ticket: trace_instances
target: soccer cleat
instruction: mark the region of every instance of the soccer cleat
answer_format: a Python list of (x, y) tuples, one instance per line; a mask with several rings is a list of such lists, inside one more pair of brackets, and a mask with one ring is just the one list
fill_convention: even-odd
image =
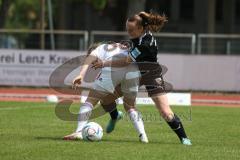
[(183, 145), (188, 145), (188, 146), (192, 145), (191, 140), (187, 138), (183, 138), (181, 141)]
[(67, 140), (82, 140), (83, 139), (81, 130), (80, 132), (75, 132), (69, 135), (63, 137), (65, 138), (62, 139)]
[(139, 141), (143, 143), (148, 143), (149, 142), (146, 134), (140, 134), (139, 137)]
[(106, 133), (111, 133), (114, 129), (116, 124), (119, 120), (123, 118), (123, 112), (119, 111), (118, 112), (118, 116), (116, 120), (110, 119), (106, 128)]

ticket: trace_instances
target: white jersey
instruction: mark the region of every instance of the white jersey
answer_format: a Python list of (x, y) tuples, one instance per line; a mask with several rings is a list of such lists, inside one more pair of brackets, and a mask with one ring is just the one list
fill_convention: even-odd
[[(92, 51), (90, 55), (95, 56), (101, 60), (103, 61), (107, 61), (118, 60), (120, 59), (128, 56), (128, 50), (126, 49), (121, 48), (121, 44), (117, 43), (113, 43), (115, 44), (103, 44), (97, 47), (96, 49)], [(125, 69), (125, 67), (106, 67), (102, 68), (102, 71), (115, 71)]]
[[(121, 89), (124, 95), (136, 95), (138, 88), (140, 74), (137, 65), (127, 65), (129, 66), (121, 67), (106, 67), (102, 68), (101, 73), (97, 78), (94, 83), (94, 89), (105, 92), (113, 93), (117, 85), (121, 84)], [(95, 56), (101, 60), (104, 61), (111, 61), (118, 60), (120, 59), (128, 56), (128, 50), (123, 48), (120, 43), (117, 43), (113, 44), (103, 44), (97, 47), (96, 49), (92, 51), (90, 55)]]

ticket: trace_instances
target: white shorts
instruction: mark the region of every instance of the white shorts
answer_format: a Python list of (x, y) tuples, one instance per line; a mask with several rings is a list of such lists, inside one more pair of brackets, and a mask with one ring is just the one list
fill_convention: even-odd
[(136, 95), (138, 91), (139, 83), (140, 73), (137, 66), (135, 65), (130, 65), (127, 67), (125, 67), (122, 69), (114, 71), (115, 70), (102, 70), (102, 71), (98, 78), (95, 80), (93, 88), (99, 91), (107, 92), (110, 93), (114, 93), (115, 88), (120, 84), (121, 86), (121, 90), (123, 93), (123, 95), (127, 95), (129, 94), (134, 95), (132, 94)]

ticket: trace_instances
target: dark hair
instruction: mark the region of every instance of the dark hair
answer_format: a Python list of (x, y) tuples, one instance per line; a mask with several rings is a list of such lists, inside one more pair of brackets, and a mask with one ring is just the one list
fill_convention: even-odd
[(139, 12), (138, 14), (133, 16), (128, 19), (129, 23), (130, 22), (136, 21), (137, 23), (137, 25), (139, 25), (143, 26), (144, 29), (154, 32), (159, 32), (167, 21), (168, 21), (166, 16), (164, 15), (165, 14), (161, 15), (157, 13), (149, 12), (151, 13), (143, 12)]

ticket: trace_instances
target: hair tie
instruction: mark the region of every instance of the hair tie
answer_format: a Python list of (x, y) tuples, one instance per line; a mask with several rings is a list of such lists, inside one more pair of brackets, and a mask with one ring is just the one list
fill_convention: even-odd
[(144, 27), (148, 25), (149, 23), (148, 24), (148, 19), (145, 17), (141, 15), (139, 15), (142, 19), (142, 26), (144, 26)]

